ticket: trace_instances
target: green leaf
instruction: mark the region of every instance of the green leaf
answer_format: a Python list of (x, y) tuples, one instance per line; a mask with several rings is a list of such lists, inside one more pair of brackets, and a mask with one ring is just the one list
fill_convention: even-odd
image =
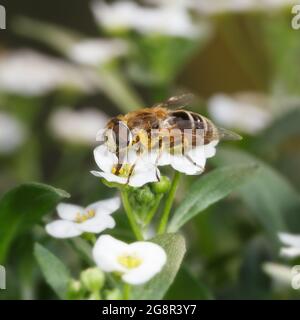
[(224, 198), (251, 178), (254, 174), (257, 168), (255, 165), (236, 165), (234, 166), (230, 166), (217, 169), (201, 177), (192, 185), (185, 198), (175, 211), (175, 212), (169, 224), (168, 231), (171, 232), (175, 232), (183, 226), (187, 222), (199, 213), (218, 201)]
[(176, 276), (179, 269), (186, 250), (184, 238), (178, 234), (165, 234), (152, 239), (151, 241), (158, 244), (163, 247), (167, 254), (167, 262), (162, 271), (158, 274), (152, 279), (144, 285), (135, 287), (133, 291), (133, 299), (144, 300), (151, 300), (162, 299), (173, 282)]
[(174, 282), (171, 286), (166, 296), (166, 300), (212, 300), (213, 296), (209, 289), (189, 271), (187, 267), (183, 266), (178, 273)]
[(262, 161), (251, 155), (246, 152), (232, 148), (220, 148), (216, 157), (215, 162), (221, 166), (231, 163), (231, 164), (238, 163), (257, 165), (259, 166), (258, 173), (249, 183), (240, 188), (238, 193), (244, 201), (271, 236), (275, 239), (277, 239), (277, 233), (285, 229), (288, 222), (292, 230), (297, 224), (299, 211), (300, 209), (300, 199), (299, 195), (290, 183), (279, 173)]
[(67, 289), (68, 289), (68, 285), (71, 279), (71, 276), (69, 271), (63, 263), (53, 254), (47, 249), (38, 243), (36, 243), (34, 247), (34, 254), (36, 258), (44, 276), (46, 281), (49, 285), (61, 299), (66, 299)]
[(274, 152), (278, 152), (282, 151), (277, 147), (289, 139), (294, 136), (299, 136), (300, 132), (300, 125), (299, 127), (300, 119), (300, 109), (296, 108), (298, 109), (291, 110), (285, 113), (280, 117), (273, 122), (270, 127), (267, 128), (261, 135), (256, 143), (256, 147), (259, 149), (260, 153), (268, 156), (274, 154)]
[(270, 261), (277, 258), (271, 255), (272, 251), (270, 247), (268, 242), (263, 238), (259, 236), (252, 239), (244, 248), (242, 264), (241, 264), (238, 282), (238, 296), (242, 299), (260, 299), (270, 299), (270, 280), (263, 270), (262, 266), (265, 262)]
[(69, 197), (69, 194), (61, 190), (45, 185), (34, 183), (30, 183), (21, 185), (7, 192), (0, 200), (0, 263), (4, 262), (12, 242), (16, 236), (28, 230), (35, 224), (39, 222), (43, 216), (54, 208), (58, 202), (64, 198)]

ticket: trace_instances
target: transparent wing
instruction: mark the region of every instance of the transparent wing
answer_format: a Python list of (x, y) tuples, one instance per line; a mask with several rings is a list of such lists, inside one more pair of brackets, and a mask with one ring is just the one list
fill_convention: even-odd
[(223, 128), (219, 128), (218, 126), (218, 130), (219, 138), (222, 140), (229, 140), (238, 141), (244, 139), (240, 135), (232, 131)]
[(174, 96), (170, 98), (164, 102), (154, 105), (154, 107), (163, 107), (173, 109), (181, 109), (186, 107), (191, 104), (195, 101), (195, 97), (194, 95), (190, 93), (186, 93), (178, 96)]

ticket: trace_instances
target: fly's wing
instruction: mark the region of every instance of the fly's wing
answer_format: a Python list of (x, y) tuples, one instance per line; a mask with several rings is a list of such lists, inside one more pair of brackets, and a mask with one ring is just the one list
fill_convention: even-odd
[(227, 140), (238, 141), (244, 139), (240, 135), (232, 131), (222, 128), (217, 127), (218, 131), (219, 139), (222, 140)]
[(193, 103), (195, 101), (195, 97), (194, 95), (190, 93), (186, 93), (181, 95), (172, 97), (167, 100), (164, 102), (154, 105), (154, 107), (161, 107), (173, 109), (181, 109), (186, 107)]

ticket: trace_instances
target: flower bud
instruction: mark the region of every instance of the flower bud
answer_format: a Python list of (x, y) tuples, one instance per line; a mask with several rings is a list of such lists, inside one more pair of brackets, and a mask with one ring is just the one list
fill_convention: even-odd
[(122, 295), (121, 291), (119, 289), (115, 288), (115, 289), (110, 290), (106, 292), (106, 300), (121, 300), (123, 298)]
[(68, 287), (68, 291), (67, 296), (68, 294), (68, 299), (73, 300), (81, 299), (83, 296), (83, 289), (81, 284), (80, 281), (72, 279), (69, 284)]
[(90, 268), (85, 270), (81, 272), (80, 276), (80, 280), (82, 284), (85, 289), (91, 292), (95, 292), (100, 290), (103, 287), (105, 279), (104, 273), (98, 268), (94, 267), (96, 268)]
[(151, 190), (156, 194), (162, 194), (168, 192), (171, 186), (171, 183), (168, 177), (164, 176), (162, 176), (159, 182), (151, 183)]
[(139, 190), (138, 191), (136, 198), (139, 203), (142, 204), (147, 204), (151, 203), (154, 199), (155, 197), (151, 190), (148, 186), (146, 186)]

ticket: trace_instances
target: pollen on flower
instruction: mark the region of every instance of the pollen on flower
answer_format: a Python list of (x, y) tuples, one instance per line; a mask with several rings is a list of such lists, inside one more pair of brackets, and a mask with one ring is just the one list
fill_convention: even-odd
[(88, 220), (89, 219), (93, 218), (95, 215), (95, 210), (91, 210), (93, 209), (89, 210), (85, 213), (77, 213), (76, 217), (75, 222), (80, 223), (82, 223)]
[(117, 175), (121, 177), (127, 177), (129, 176), (132, 169), (132, 165), (128, 164), (123, 164), (121, 168), (120, 169), (118, 165), (113, 167), (111, 171), (113, 175), (114, 174)]
[(120, 264), (128, 269), (132, 269), (136, 268), (141, 265), (142, 261), (143, 260), (138, 257), (133, 255), (125, 254), (126, 255), (119, 256), (117, 259)]

